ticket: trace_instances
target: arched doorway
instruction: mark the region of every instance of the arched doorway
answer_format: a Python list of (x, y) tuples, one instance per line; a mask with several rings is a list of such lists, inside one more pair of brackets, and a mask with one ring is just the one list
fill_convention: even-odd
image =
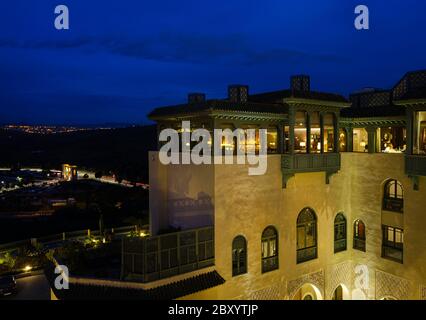
[(341, 284), (339, 285), (338, 285), (334, 291), (332, 296), (331, 299), (334, 300), (350, 300), (349, 291), (345, 285)]
[(296, 292), (294, 295), (292, 300), (323, 300), (323, 297), (320, 290), (314, 285), (309, 283), (306, 283), (300, 287)]

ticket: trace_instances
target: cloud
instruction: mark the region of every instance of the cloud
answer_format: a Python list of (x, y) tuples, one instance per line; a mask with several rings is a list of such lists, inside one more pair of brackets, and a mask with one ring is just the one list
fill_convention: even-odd
[(222, 36), (168, 33), (161, 33), (155, 36), (146, 36), (135, 39), (116, 37), (85, 37), (39, 41), (20, 41), (4, 39), (0, 39), (0, 48), (46, 49), (54, 50), (78, 49), (91, 51), (105, 51), (117, 55), (139, 59), (169, 62), (204, 64), (218, 63), (225, 64), (235, 64), (243, 66), (248, 66), (273, 63), (314, 61), (321, 62), (332, 62), (337, 63), (345, 61), (344, 58), (334, 55), (296, 50), (281, 47), (271, 48), (254, 47), (243, 35), (237, 34)]
[(47, 123), (90, 123), (112, 121), (125, 121), (137, 122), (144, 121), (147, 110), (142, 106), (156, 102), (156, 98), (144, 98), (121, 95), (116, 95), (68, 93), (44, 94), (32, 93), (19, 95), (10, 95), (0, 94), (0, 105), (6, 106), (0, 115), (3, 122), (14, 121), (32, 123), (36, 122)]

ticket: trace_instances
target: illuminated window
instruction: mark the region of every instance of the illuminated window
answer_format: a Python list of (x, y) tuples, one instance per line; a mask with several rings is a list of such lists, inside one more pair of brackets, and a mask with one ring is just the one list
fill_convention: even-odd
[(278, 147), (278, 133), (277, 128), (271, 127), (267, 129), (267, 152), (270, 153), (277, 153)]
[(346, 152), (347, 150), (347, 137), (346, 130), (342, 128), (340, 128), (339, 133), (339, 152)]
[(403, 230), (401, 229), (388, 226), (382, 226), (383, 235), (382, 244), (382, 257), (386, 258), (402, 263), (403, 261)]
[(297, 219), (297, 263), (308, 261), (317, 258), (317, 221), (315, 213), (312, 209), (308, 208), (304, 208), (300, 213)]
[(321, 151), (321, 134), (320, 121), (320, 117), (319, 112), (314, 112), (310, 114), (310, 153), (320, 153)]
[(353, 129), (353, 152), (368, 152), (368, 134), (366, 129), (364, 128), (355, 128), (357, 129)]
[(402, 184), (398, 181), (394, 179), (387, 181), (384, 188), (383, 209), (386, 210), (403, 213), (404, 200), (403, 199), (403, 189)]
[(414, 113), (413, 136), (413, 154), (420, 155), (426, 155), (426, 111), (422, 111), (420, 112), (416, 112)]
[(241, 152), (245, 152), (245, 143), (242, 143), (241, 137), (240, 136), (236, 137), (230, 135), (230, 136), (225, 135), (225, 132), (229, 130), (233, 134), (234, 130), (232, 124), (223, 124), (221, 127), (222, 131), (223, 129), (223, 134), (221, 142), (222, 152), (223, 155), (228, 154), (233, 154), (236, 152), (237, 148), (239, 148)]
[(238, 236), (233, 240), (232, 247), (232, 272), (233, 276), (235, 276), (247, 273), (247, 246), (246, 239), (242, 236)]
[(406, 128), (402, 127), (383, 127), (379, 129), (380, 135), (380, 151), (387, 153), (400, 153), (405, 152), (406, 148)]
[(357, 250), (364, 251), (365, 253), (366, 249), (366, 241), (365, 224), (360, 220), (356, 220), (354, 223), (353, 245), (353, 248)]
[(347, 250), (347, 229), (346, 220), (345, 216), (341, 213), (340, 213), (336, 215), (334, 222), (334, 252), (336, 253)]
[(286, 153), (290, 152), (290, 128), (289, 126), (285, 126), (284, 129), (284, 150)]
[[(250, 125), (244, 129), (244, 131), (246, 139), (246, 146), (245, 148), (247, 153), (253, 153), (258, 154), (260, 149), (260, 139), (258, 127), (253, 125)], [(254, 135), (249, 135), (248, 130), (249, 129), (254, 129), (255, 131)]]
[(270, 226), (265, 229), (262, 234), (261, 248), (262, 252), (262, 273), (263, 273), (278, 269), (278, 236), (277, 232), (275, 228)]
[(300, 111), (296, 112), (295, 122), (294, 137), (294, 151), (297, 153), (306, 153), (307, 151), (307, 113), (304, 111)]
[(330, 113), (326, 113), (323, 118), (324, 128), (324, 151), (325, 153), (330, 152), (330, 153), (335, 152), (334, 139), (335, 135), (334, 134), (334, 115)]

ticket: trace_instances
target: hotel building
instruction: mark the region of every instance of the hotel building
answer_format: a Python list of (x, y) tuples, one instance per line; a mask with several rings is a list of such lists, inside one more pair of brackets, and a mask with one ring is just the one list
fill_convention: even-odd
[[(181, 129), (182, 121), (191, 121), (191, 128), (204, 128), (212, 132), (216, 128), (267, 129), (267, 170), (264, 175), (248, 176), (248, 164), (196, 165), (160, 164), (158, 152), (150, 152), (150, 237), (124, 240), (122, 257), (122, 281), (140, 290), (145, 298), (213, 299), (339, 300), (362, 299), (426, 299), (426, 71), (408, 72), (393, 87), (386, 90), (368, 89), (353, 94), (347, 99), (340, 95), (311, 90), (310, 77), (304, 75), (291, 77), (289, 89), (251, 95), (247, 85), (229, 85), (227, 99), (206, 100), (205, 94), (190, 94), (186, 104), (157, 108), (148, 116), (158, 124), (158, 132), (165, 128)], [(247, 150), (248, 146), (222, 143), (223, 150), (241, 148)], [(253, 144), (259, 149), (259, 140), (257, 136)]]

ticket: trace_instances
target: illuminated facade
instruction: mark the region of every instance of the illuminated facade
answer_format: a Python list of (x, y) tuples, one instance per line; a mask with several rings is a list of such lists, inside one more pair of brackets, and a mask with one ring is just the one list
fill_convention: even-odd
[(64, 164), (62, 166), (62, 171), (63, 179), (66, 181), (72, 181), (77, 180), (78, 177), (77, 166), (74, 165)]
[[(183, 297), (195, 299), (426, 299), (426, 237), (424, 233), (426, 196), (426, 71), (408, 73), (390, 90), (366, 90), (351, 95), (349, 101), (338, 95), (311, 91), (309, 76), (291, 77), (291, 89), (261, 94), (250, 95), (247, 86), (230, 86), (228, 100), (205, 100), (204, 96), (190, 97), (188, 104), (155, 109), (149, 116), (158, 123), (159, 130), (170, 127), (178, 128), (182, 120), (190, 120), (193, 127), (213, 128), (268, 128), (268, 169), (264, 176), (248, 176), (246, 165), (161, 165), (156, 152), (150, 153), (150, 187), (151, 233), (155, 235), (171, 228), (185, 230), (209, 227), (214, 231), (214, 246), (209, 254), (193, 241), (192, 253), (176, 246), (176, 255), (157, 247), (157, 273), (151, 281), (175, 281), (177, 277), (185, 277), (180, 253), (193, 255), (193, 270), (202, 271), (196, 264), (208, 260), (208, 270), (215, 270), (224, 280), (223, 284)], [(125, 270), (134, 277), (138, 272), (137, 263)], [(234, 145), (221, 144), (223, 148), (236, 149)], [(127, 258), (134, 257), (135, 251), (127, 251)]]
[[(229, 86), (227, 100), (206, 100), (204, 94), (191, 94), (186, 104), (155, 109), (149, 116), (158, 123), (158, 129), (174, 128), (181, 132), (182, 121), (191, 120), (191, 128), (205, 128), (211, 132), (216, 128), (267, 128), (267, 172), (262, 175), (248, 175), (249, 164), (198, 165), (194, 164), (161, 164), (158, 152), (150, 152), (150, 236), (123, 240), (121, 281), (85, 280), (92, 290), (99, 288), (119, 297), (126, 295), (148, 299), (285, 299), (296, 300), (399, 299), (426, 299), (426, 237), (425, 232), (426, 180), (426, 71), (407, 73), (391, 90), (366, 90), (351, 95), (349, 101), (340, 95), (311, 91), (309, 76), (292, 76), (289, 90), (250, 95), (248, 86)], [(222, 151), (249, 147), (221, 140)], [(258, 150), (260, 139), (256, 136), (251, 146)], [(78, 289), (83, 288), (84, 280), (78, 279)]]

